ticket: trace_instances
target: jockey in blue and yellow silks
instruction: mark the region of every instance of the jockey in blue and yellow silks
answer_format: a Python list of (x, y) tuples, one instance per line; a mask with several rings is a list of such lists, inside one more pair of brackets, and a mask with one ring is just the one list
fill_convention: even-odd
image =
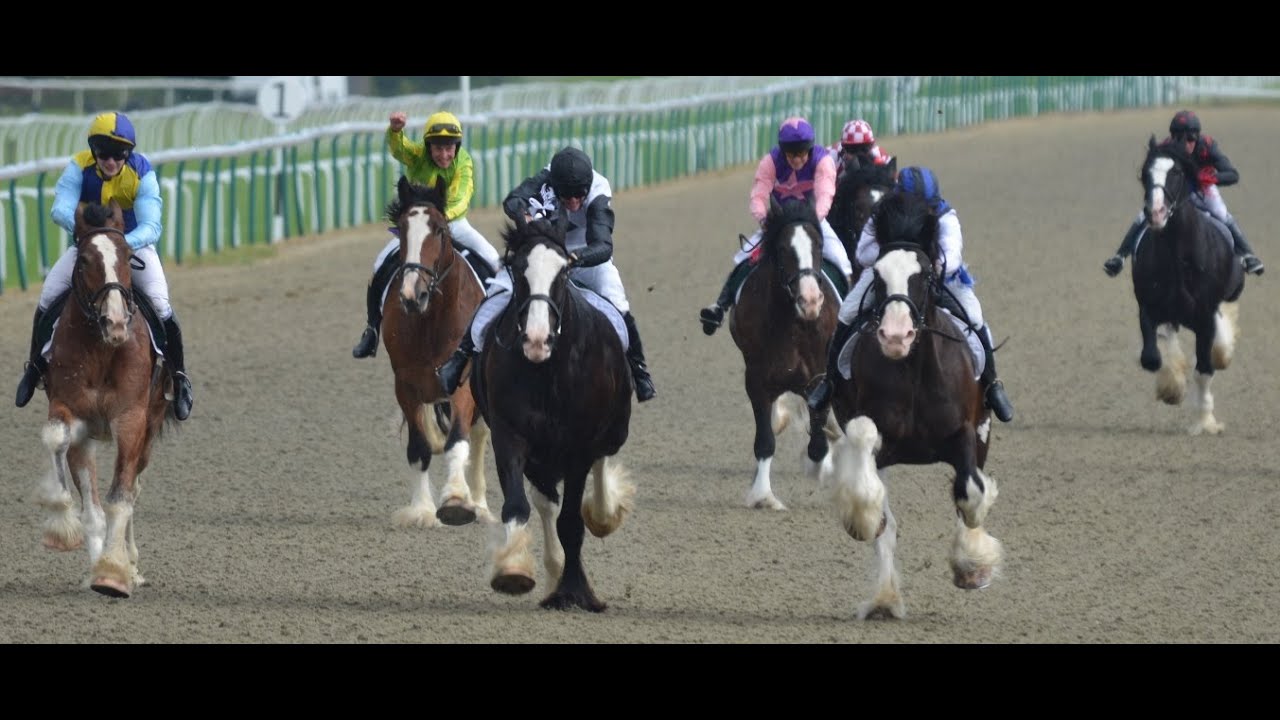
[[(107, 112), (95, 116), (88, 131), (89, 149), (75, 153), (56, 184), (51, 216), (55, 223), (70, 233), (75, 231), (75, 212), (80, 202), (107, 204), (114, 199), (123, 209), (127, 242), (144, 267), (132, 270), (132, 284), (148, 296), (166, 331), (165, 363), (173, 375), (175, 389), (174, 412), (179, 421), (189, 417), (192, 401), (191, 383), (185, 372), (182, 334), (170, 304), (167, 282), (156, 246), (162, 231), (162, 203), (157, 176), (148, 159), (136, 151), (136, 131), (125, 113)], [(45, 279), (34, 317), (30, 358), (17, 391), (16, 405), (21, 408), (29, 402), (47, 367), (42, 350), (48, 339), (47, 332), (40, 332), (44, 313), (69, 292), (77, 253), (73, 243), (49, 271)]]
[[(412, 182), (434, 188), (440, 178), (446, 184), (444, 213), (455, 245), (483, 259), (492, 274), (497, 272), (500, 262), (498, 250), (465, 219), (474, 193), (474, 164), (471, 156), (462, 146), (462, 125), (452, 113), (441, 111), (429, 116), (424, 127), (423, 143), (405, 138), (403, 132), (408, 116), (399, 110), (390, 115), (386, 137), (389, 153), (404, 166), (404, 174)], [(374, 273), (367, 290), (367, 325), (358, 344), (353, 349), (353, 356), (357, 358), (376, 356), (381, 318), (381, 306), (385, 287), (399, 266), (399, 238), (393, 234), (373, 263)]]

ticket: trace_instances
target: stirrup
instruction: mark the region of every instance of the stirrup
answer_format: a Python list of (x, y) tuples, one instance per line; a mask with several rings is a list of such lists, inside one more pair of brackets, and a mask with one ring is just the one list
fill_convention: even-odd
[(1263, 274), (1264, 270), (1263, 263), (1254, 254), (1247, 254), (1241, 257), (1241, 262), (1246, 272), (1258, 275)]
[(724, 314), (724, 309), (717, 304), (703, 308), (700, 312), (700, 319), (703, 325), (703, 330), (706, 335), (712, 335), (723, 322)]
[(358, 358), (375, 357), (377, 353), (378, 343), (378, 332), (371, 326), (367, 326), (363, 332), (360, 340), (352, 351), (353, 357)]
[(831, 398), (832, 393), (834, 389), (833, 384), (829, 377), (824, 377), (813, 390), (809, 394), (806, 399), (807, 405), (811, 411), (819, 411), (827, 406)]

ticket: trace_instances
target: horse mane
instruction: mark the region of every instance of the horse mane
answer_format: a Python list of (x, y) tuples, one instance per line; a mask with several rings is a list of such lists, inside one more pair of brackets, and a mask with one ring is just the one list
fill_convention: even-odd
[(550, 219), (540, 218), (519, 226), (508, 223), (502, 230), (501, 235), (506, 247), (506, 254), (508, 258), (517, 253), (526, 245), (541, 240), (556, 246), (567, 253), (565, 242), (565, 227), (561, 224)]
[(90, 227), (96, 228), (109, 226), (112, 222), (114, 218), (114, 214), (110, 206), (94, 203), (85, 203), (82, 217), (85, 224)]
[(401, 184), (406, 190), (403, 199), (399, 194), (387, 204), (385, 211), (385, 217), (389, 222), (397, 223), (403, 212), (414, 206), (425, 204), (430, 206), (443, 213), (445, 204), (444, 194), (435, 188), (409, 181), (402, 175)]
[(860, 164), (855, 168), (847, 165), (837, 185), (836, 194), (851, 196), (858, 187), (865, 186), (889, 188), (893, 186), (893, 164), (882, 165), (868, 164)]
[(816, 229), (820, 227), (820, 221), (817, 216), (816, 209), (813, 204), (807, 201), (791, 200), (780, 204), (772, 201), (763, 226), (761, 247), (763, 256), (770, 255), (772, 247), (783, 229), (793, 224), (802, 223), (810, 224)]
[(891, 193), (881, 200), (871, 221), (874, 225), (877, 240), (883, 252), (888, 245), (904, 243), (919, 246), (932, 261), (936, 261), (940, 253), (937, 235), (939, 218), (927, 201), (913, 193), (899, 191)]

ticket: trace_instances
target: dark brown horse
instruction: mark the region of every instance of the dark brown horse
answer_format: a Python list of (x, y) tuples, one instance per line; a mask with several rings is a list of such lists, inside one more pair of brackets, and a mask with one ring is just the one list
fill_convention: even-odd
[[(442, 209), (445, 205), (443, 180), (431, 189), (400, 177), (397, 197), (387, 206), (386, 218), (398, 228), (400, 268), (391, 280), (383, 306), (381, 335), (395, 377), (395, 394), (409, 432), (406, 454), (408, 463), (419, 467), (411, 504), (394, 512), (393, 521), (399, 526), (433, 526), (437, 520), (449, 525), (468, 524), (476, 519), (493, 520), (487, 505), (483, 461), (487, 427), (477, 413), (469, 383), (463, 382), (452, 396), (446, 395), (434, 372), (458, 345), (484, 295), (483, 287), (455, 246)], [(446, 477), (437, 510), (428, 473), (433, 453), (445, 453)]]
[(846, 166), (840, 176), (827, 220), (843, 244), (849, 257), (854, 258), (859, 237), (875, 206), (894, 187), (897, 170), (897, 158), (884, 165), (858, 164), (857, 158), (846, 161)]
[[(53, 468), (40, 487), (39, 502), (45, 512), (43, 545), (65, 552), (87, 545), (90, 562), (90, 588), (107, 596), (127, 597), (145, 581), (138, 568), (138, 552), (134, 537), (134, 508), (154, 441), (159, 437), (167, 419), (174, 420), (159, 359), (146, 322), (133, 295), (131, 269), (132, 252), (126, 241), (122, 210), (113, 200), (109, 206), (82, 203), (77, 210), (75, 232), (77, 258), (71, 280), (71, 298), (62, 308), (52, 340), (52, 355), (45, 383), (50, 410), (41, 438), (52, 455)], [(100, 497), (95, 457), (96, 443), (115, 440), (116, 462), (112, 482), (105, 498)], [(81, 517), (73, 512), (72, 484), (80, 494)]]
[(1140, 360), (1143, 369), (1157, 373), (1156, 397), (1168, 404), (1179, 404), (1183, 400), (1187, 382), (1187, 362), (1178, 337), (1179, 328), (1186, 327), (1195, 334), (1197, 396), (1193, 399), (1199, 413), (1188, 431), (1193, 435), (1221, 433), (1225, 426), (1214, 417), (1214, 398), (1209, 389), (1215, 370), (1227, 369), (1233, 356), (1238, 329), (1238, 300), (1244, 289), (1244, 271), (1235, 256), (1228, 232), (1193, 204), (1191, 195), (1196, 181), (1196, 166), (1179, 144), (1158, 145), (1152, 135), (1140, 177), (1144, 194), (1144, 211), (1149, 225), (1135, 252), (1132, 267), (1134, 294), (1138, 304), (1143, 345)]
[(552, 591), (540, 604), (547, 609), (581, 608), (598, 613), (607, 607), (593, 592), (581, 561), (584, 528), (602, 539), (619, 528), (631, 509), (635, 488), (613, 459), (628, 439), (631, 412), (632, 380), (623, 342), (610, 319), (567, 279), (570, 263), (564, 244), (564, 228), (546, 219), (505, 230), (506, 262), (514, 281), (511, 302), (489, 326), (472, 380), (479, 405), (492, 430), (492, 444), (504, 498), (502, 513), (504, 536), (493, 556), (491, 588), (507, 594), (525, 594), (534, 588), (534, 562), (527, 525), (531, 511), (524, 483), (529, 480), (544, 532), (544, 564)]
[(973, 358), (956, 324), (936, 303), (940, 285), (933, 271), (938, 257), (937, 218), (918, 195), (894, 192), (881, 201), (872, 221), (882, 246), (875, 266), (874, 297), (883, 298), (872, 314), (873, 320), (857, 335), (850, 360), (852, 379), (836, 374), (832, 407), (844, 434), (834, 445), (831, 475), (824, 478), (846, 531), (857, 541), (875, 541), (879, 585), (875, 596), (860, 608), (859, 617), (905, 615), (893, 555), (897, 540), (897, 525), (888, 503), (884, 481), (891, 465), (947, 463), (954, 467), (953, 498), (958, 518), (950, 558), (955, 585), (967, 589), (986, 587), (997, 572), (1002, 553), (1000, 543), (983, 529), (983, 522), (997, 494), (996, 483), (983, 472), (990, 440), (991, 413), (985, 408)]
[(841, 298), (822, 274), (822, 239), (818, 219), (811, 204), (793, 201), (783, 206), (772, 200), (759, 245), (759, 261), (744, 282), (730, 321), (730, 330), (745, 362), (745, 385), (755, 420), (754, 453), (757, 463), (755, 477), (746, 497), (747, 507), (786, 510), (785, 505), (772, 493), (770, 471), (776, 445), (775, 437), (785, 429), (794, 415), (810, 427), (806, 469), (813, 476), (828, 455), (830, 439), (838, 436), (838, 427), (824, 425), (826, 418), (810, 418), (804, 398), (815, 378), (825, 372), (827, 344), (834, 331)]

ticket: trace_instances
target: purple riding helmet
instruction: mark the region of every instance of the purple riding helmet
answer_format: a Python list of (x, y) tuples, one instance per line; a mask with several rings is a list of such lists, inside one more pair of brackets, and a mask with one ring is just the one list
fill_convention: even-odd
[(784, 120), (779, 128), (778, 135), (779, 148), (784, 152), (791, 153), (797, 153), (810, 150), (814, 144), (815, 134), (812, 125), (802, 117), (795, 116)]

